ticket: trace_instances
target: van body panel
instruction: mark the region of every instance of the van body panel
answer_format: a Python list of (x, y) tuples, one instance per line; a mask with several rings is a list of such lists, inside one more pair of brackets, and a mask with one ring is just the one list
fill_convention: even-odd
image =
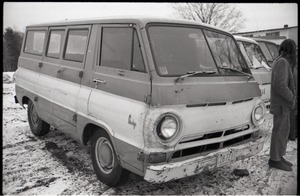
[[(247, 111), (252, 111), (254, 107), (261, 99), (254, 98), (240, 103), (226, 102), (225, 105), (211, 106), (203, 106), (187, 107), (186, 105), (168, 106), (161, 106), (151, 107), (148, 112), (146, 118), (148, 119), (145, 123), (144, 128), (145, 148), (144, 153), (148, 154), (152, 152), (170, 152), (176, 149), (182, 149), (193, 145), (198, 146), (206, 144), (204, 140), (192, 143), (180, 144), (179, 143), (184, 140), (188, 141), (188, 138), (198, 138), (210, 133), (223, 132), (228, 130), (246, 127), (240, 134), (247, 134), (255, 132), (260, 129), (252, 124), (251, 112), (244, 112)], [(180, 118), (180, 131), (176, 138), (165, 144), (159, 141), (156, 132), (157, 121), (161, 115), (166, 113), (172, 113), (176, 115)], [(213, 140), (207, 140), (209, 143), (225, 141), (241, 135), (237, 134), (233, 134), (229, 137), (225, 137), (221, 136)]]
[[(16, 80), (16, 86), (33, 93), (36, 94), (38, 93), (36, 85), (39, 77), (39, 73), (22, 67), (18, 67), (15, 74)], [(18, 100), (22, 100), (22, 97), (18, 97)], [(21, 95), (23, 94), (17, 94), (17, 96)], [(27, 92), (25, 91), (21, 91), (25, 93)]]
[(40, 56), (36, 56), (36, 58), (29, 58), (24, 56), (20, 56), (18, 60), (18, 67), (22, 67), (33, 71), (39, 73), (40, 71), (39, 63), (43, 62), (42, 61), (42, 57)]
[(261, 95), (262, 100), (264, 100), (267, 105), (269, 105), (270, 99), (271, 81), (271, 71), (268, 71), (260, 69), (253, 69), (255, 70), (251, 70), (256, 81), (258, 82), (260, 90), (261, 90)]
[(110, 133), (116, 140), (123, 141), (134, 148), (124, 148), (124, 144), (119, 142), (115, 146), (118, 152), (121, 159), (122, 160), (129, 163), (135, 167), (141, 170), (143, 169), (143, 163), (137, 160), (136, 148), (140, 149), (141, 152), (144, 147), (144, 140), (143, 133), (144, 121), (146, 113), (148, 109), (148, 105), (143, 102), (138, 101), (109, 93), (95, 89), (93, 89), (88, 102), (88, 114), (91, 118), (96, 119), (100, 119), (114, 132)]
[(156, 80), (156, 78), (153, 78), (153, 84), (152, 105), (178, 105), (185, 104), (190, 105), (194, 104), (215, 103), (233, 101), (241, 100), (255, 97), (260, 96), (260, 92), (257, 88), (257, 83), (252, 80), (246, 81), (249, 79), (245, 76), (240, 77), (242, 78), (236, 77), (195, 77), (185, 78), (184, 81), (174, 82), (175, 78), (163, 80)]
[(270, 84), (271, 82), (271, 71), (266, 72), (266, 70), (258, 69), (254, 69), (252, 70), (251, 70), (253, 74), (255, 80), (260, 84)]

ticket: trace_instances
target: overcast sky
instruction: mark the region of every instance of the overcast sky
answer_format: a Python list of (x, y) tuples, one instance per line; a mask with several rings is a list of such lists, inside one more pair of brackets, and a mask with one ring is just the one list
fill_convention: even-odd
[[(176, 12), (172, 7), (171, 3), (92, 3), (65, 3), (31, 2), (33, 3), (27, 2), (26, 3), (20, 2), (4, 2), (3, 23), (4, 29), (8, 26), (20, 31), (24, 31), (26, 26), (30, 24), (35, 24), (47, 22), (58, 21), (69, 19), (92, 18), (117, 15), (138, 15), (155, 16), (172, 18), (176, 18)], [(232, 4), (242, 11), (246, 20), (244, 28), (239, 31), (242, 32), (253, 31), (260, 30), (277, 28), (281, 28), (286, 24), (289, 26), (298, 26), (298, 7), (296, 3), (250, 3), (242, 3), (238, 4)]]

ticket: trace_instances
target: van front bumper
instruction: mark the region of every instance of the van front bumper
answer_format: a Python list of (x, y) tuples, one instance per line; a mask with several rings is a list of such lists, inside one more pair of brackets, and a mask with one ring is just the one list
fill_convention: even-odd
[(222, 149), (216, 152), (212, 152), (206, 156), (197, 157), (182, 161), (178, 162), (173, 162), (168, 164), (158, 165), (151, 165), (147, 167), (144, 177), (145, 180), (150, 182), (157, 183), (165, 182), (178, 179), (189, 176), (195, 175), (201, 173), (202, 171), (209, 170), (226, 165), (245, 158), (250, 157), (258, 153), (263, 149), (264, 141), (264, 137), (252, 142), (247, 143), (237, 146), (235, 146)]

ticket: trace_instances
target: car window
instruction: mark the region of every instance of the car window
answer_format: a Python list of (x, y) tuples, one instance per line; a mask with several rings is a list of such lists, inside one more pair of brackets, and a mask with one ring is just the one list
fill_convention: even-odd
[(264, 54), (268, 62), (272, 62), (273, 60), (273, 58), (268, 49), (265, 43), (263, 42), (258, 42), (262, 51)]
[(138, 71), (144, 72), (145, 68), (141, 52), (140, 45), (136, 32), (134, 28), (114, 27), (104, 27), (102, 30), (102, 39), (100, 59), (99, 65), (105, 67), (118, 68), (118, 69)]
[[(235, 43), (233, 38), (228, 35), (222, 34), (218, 32), (208, 31), (210, 30), (204, 30), (204, 32), (207, 38), (208, 42), (209, 45), (212, 51), (212, 53), (219, 68), (232, 68), (245, 72), (250, 73), (250, 71), (246, 64), (246, 63), (243, 58), (241, 53), (239, 52), (238, 47)], [(221, 74), (227, 74), (225, 69), (220, 69)], [(238, 74), (238, 72), (235, 73)], [(229, 73), (232, 74), (234, 73)]]
[(201, 29), (184, 27), (172, 26), (156, 26), (152, 25), (154, 26), (149, 26), (148, 30), (152, 52), (154, 56), (155, 64), (159, 75), (164, 76), (175, 76), (185, 74), (191, 71), (217, 71), (217, 69), (207, 44), (205, 38)]
[(63, 43), (63, 38), (65, 31), (63, 30), (51, 30), (50, 33), (49, 41), (47, 51), (46, 56), (55, 58), (59, 58), (61, 53), (61, 47)]
[(275, 44), (267, 43), (266, 44), (269, 50), (271, 55), (272, 55), (273, 59), (275, 59), (279, 54), (278, 48)]
[(43, 50), (44, 46), (45, 40), (46, 31), (38, 30), (31, 30), (27, 31), (27, 32), (25, 44), (24, 52), (38, 55), (42, 55)]
[(69, 60), (80, 62), (83, 62), (84, 57), (88, 39), (88, 29), (77, 29), (75, 30), (69, 30), (68, 32), (67, 43), (65, 52), (64, 57), (64, 59)]

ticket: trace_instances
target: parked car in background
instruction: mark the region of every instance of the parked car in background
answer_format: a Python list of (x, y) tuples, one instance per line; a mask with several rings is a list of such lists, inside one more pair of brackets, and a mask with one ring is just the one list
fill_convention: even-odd
[(90, 144), (93, 167), (98, 178), (109, 186), (114, 186), (126, 180), (129, 171), (134, 172), (150, 182), (161, 183), (197, 174), (203, 171), (223, 166), (254, 155), (262, 150), (264, 142), (263, 133), (259, 125), (263, 123), (266, 110), (258, 85), (240, 52), (233, 36), (228, 32), (195, 21), (149, 18), (119, 18), (71, 21), (32, 25), (27, 27), (16, 74), (16, 102), (28, 105), (28, 120), (32, 133), (38, 137), (48, 133), (50, 125), (74, 138), (84, 145)]
[(278, 48), (279, 46), (275, 43), (271, 41), (265, 39), (257, 38), (250, 38), (256, 41), (260, 46), (260, 47), (266, 58), (270, 66), (272, 67), (272, 64), (276, 57), (278, 57), (279, 53)]
[(245, 58), (247, 63), (250, 68), (253, 75), (255, 79), (258, 83), (261, 91), (262, 97), (265, 103), (267, 108), (269, 109), (270, 105), (270, 96), (271, 74), (271, 69), (267, 60), (262, 51), (260, 46), (255, 40), (245, 37), (238, 36), (234, 36), (239, 46), (241, 51)]

